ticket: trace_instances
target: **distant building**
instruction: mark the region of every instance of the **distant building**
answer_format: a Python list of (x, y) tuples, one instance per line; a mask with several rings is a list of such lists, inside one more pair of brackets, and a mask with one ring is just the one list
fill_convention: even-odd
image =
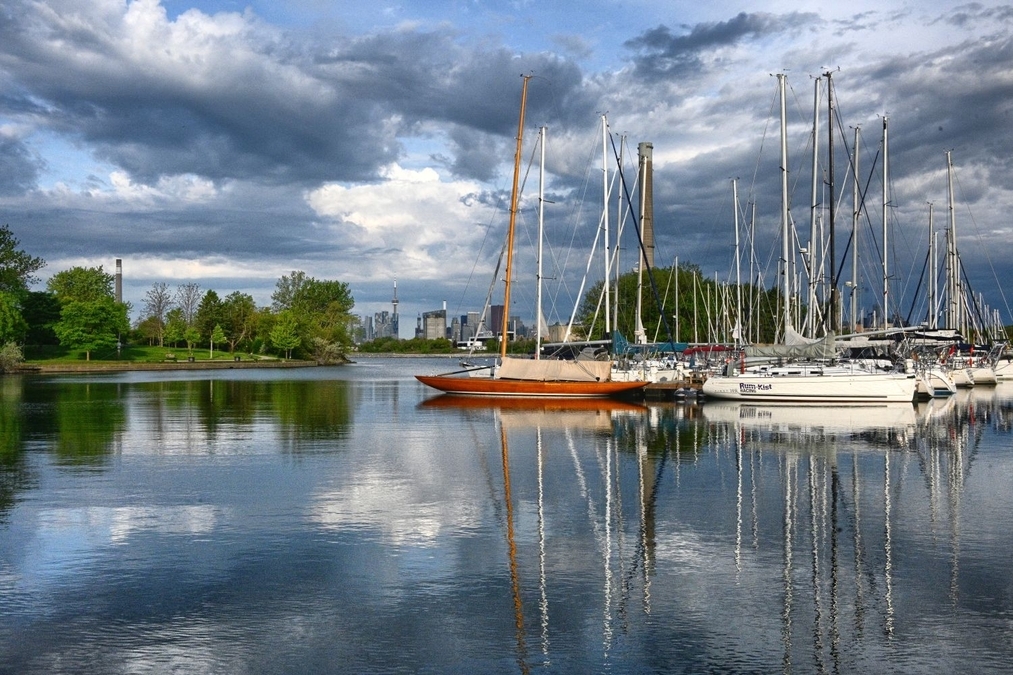
[(443, 309), (424, 312), (420, 319), (420, 325), (417, 329), (417, 335), (420, 327), (422, 333), (417, 336), (427, 339), (444, 339), (448, 337), (447, 326), (447, 315), (445, 307)]

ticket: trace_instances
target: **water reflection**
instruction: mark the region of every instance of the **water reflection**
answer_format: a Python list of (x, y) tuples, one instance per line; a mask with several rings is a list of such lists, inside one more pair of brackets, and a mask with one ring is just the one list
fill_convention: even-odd
[(30, 485), (30, 471), (25, 452), (32, 450), (52, 453), (56, 464), (69, 469), (106, 469), (110, 458), (121, 453), (146, 453), (243, 452), (253, 437), (273, 436), (283, 451), (303, 454), (331, 450), (351, 431), (354, 403), (349, 382), (338, 380), (303, 380), (281, 381), (248, 380), (82, 381), (66, 378), (0, 377), (0, 515), (15, 503), (17, 491)]
[[(913, 406), (785, 407), (714, 402), (688, 404), (433, 398), (399, 368), (371, 365), (340, 381), (330, 373), (192, 380), (2, 380), (0, 420), (0, 603), (9, 619), (0, 623), (0, 651), (15, 672), (110, 670), (113, 663), (151, 671), (224, 672), (242, 666), (256, 672), (878, 672), (1001, 671), (1013, 656), (1007, 637), (1013, 605), (1003, 587), (1013, 535), (1007, 528), (1013, 463), (1008, 451), (1013, 386)], [(107, 429), (72, 463), (60, 449), (59, 406), (104, 420)]]

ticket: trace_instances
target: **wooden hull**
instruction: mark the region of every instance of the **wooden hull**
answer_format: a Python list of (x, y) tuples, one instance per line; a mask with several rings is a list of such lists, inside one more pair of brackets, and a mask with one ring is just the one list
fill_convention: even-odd
[(564, 381), (552, 380), (548, 381), (501, 379), (482, 377), (463, 377), (440, 375), (427, 376), (423, 375), (416, 375), (417, 379), (426, 385), (449, 394), (503, 397), (562, 398), (605, 398), (634, 392), (644, 388), (647, 383), (642, 381), (628, 382), (602, 381)]

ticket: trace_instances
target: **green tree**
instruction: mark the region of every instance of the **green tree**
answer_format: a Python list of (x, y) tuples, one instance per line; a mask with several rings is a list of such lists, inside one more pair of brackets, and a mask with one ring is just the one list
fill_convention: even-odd
[(60, 303), (54, 294), (46, 291), (30, 291), (23, 296), (21, 303), (21, 311), (28, 328), (25, 338), (25, 345), (55, 345), (59, 342), (52, 327), (60, 320)]
[(81, 302), (89, 302), (104, 298), (114, 299), (113, 290), (114, 276), (103, 271), (102, 266), (94, 267), (82, 267), (78, 266), (59, 272), (49, 279), (47, 283), (47, 290), (55, 294), (61, 305), (74, 301)]
[(90, 360), (91, 352), (100, 349), (116, 347), (121, 335), (129, 332), (129, 322), (126, 306), (122, 303), (117, 303), (110, 297), (103, 297), (90, 301), (72, 300), (63, 304), (60, 321), (54, 326), (54, 330), (61, 344), (67, 347), (85, 350), (86, 360)]
[(22, 315), (15, 294), (7, 291), (0, 290), (0, 344), (11, 342), (22, 342), (28, 327)]
[[(19, 346), (13, 342), (6, 342), (0, 350), (0, 373), (11, 371), (20, 365), (23, 361), (23, 355)], [(0, 452), (6, 449), (0, 445)]]
[(303, 344), (310, 345), (318, 338), (336, 345), (340, 351), (345, 351), (352, 344), (349, 330), (351, 310), (354, 306), (354, 300), (346, 283), (332, 280), (319, 280), (306, 276), (304, 272), (296, 271), (279, 279), (276, 290), (272, 297), (274, 310), (279, 313), (290, 311), (297, 324), (296, 330)]
[(195, 317), (194, 325), (203, 336), (208, 336), (212, 335), (215, 326), (221, 324), (223, 320), (222, 302), (217, 293), (213, 290), (209, 289), (204, 294), (198, 307)]
[(166, 314), (166, 323), (164, 336), (166, 341), (175, 347), (179, 342), (183, 340), (187, 326), (182, 314), (182, 310), (178, 308), (173, 308)]
[(301, 271), (294, 271), (289, 275), (285, 275), (280, 278), (276, 284), (276, 289), (272, 296), (272, 309), (276, 312), (281, 312), (292, 308), (297, 294), (307, 279), (305, 272)]
[(189, 354), (192, 355), (194, 345), (200, 341), (201, 335), (200, 331), (194, 326), (189, 326), (184, 330), (183, 337), (187, 344), (187, 349)]
[(257, 309), (252, 296), (237, 291), (228, 295), (222, 303), (222, 324), (228, 340), (230, 352), (234, 352), (237, 345), (248, 339), (253, 335), (256, 324)]
[(291, 307), (303, 323), (309, 338), (321, 338), (345, 348), (352, 343), (348, 331), (350, 312), (355, 303), (346, 283), (332, 280), (317, 280), (309, 277), (302, 285), (296, 293)]
[(216, 343), (220, 344), (226, 342), (226, 336), (221, 326), (217, 324), (214, 327), (209, 339), (211, 347), (210, 352), (210, 357), (213, 358), (214, 346)]
[(13, 234), (8, 225), (2, 225), (0, 229), (0, 290), (17, 295), (27, 292), (30, 285), (38, 280), (34, 274), (46, 264), (42, 258), (32, 256), (19, 249), (20, 242)]
[(302, 341), (298, 333), (298, 324), (294, 316), (288, 311), (283, 311), (278, 315), (278, 319), (274, 326), (271, 330), (269, 336), (270, 342), (275, 348), (283, 351), (286, 359), (291, 357), (292, 350), (299, 346)]

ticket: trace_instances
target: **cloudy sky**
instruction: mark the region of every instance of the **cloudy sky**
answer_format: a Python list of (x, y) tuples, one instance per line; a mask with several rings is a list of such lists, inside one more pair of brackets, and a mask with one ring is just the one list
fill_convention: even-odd
[[(881, 232), (883, 116), (889, 119), (889, 199), (891, 296), (905, 315), (914, 301), (927, 250), (929, 203), (939, 231), (948, 225), (945, 152), (953, 151), (958, 243), (972, 287), (1011, 324), (1006, 296), (1013, 271), (1013, 10), (1000, 1), (964, 4), (898, 1), (722, 3), (647, 0), (352, 2), (340, 0), (0, 0), (0, 214), (27, 251), (48, 261), (42, 279), (74, 265), (124, 265), (124, 296), (138, 311), (150, 284), (195, 282), (222, 295), (241, 289), (267, 305), (277, 278), (293, 270), (350, 284), (359, 314), (387, 309), (396, 277), (404, 336), (410, 336), (418, 313), (446, 304), (451, 315), (479, 309), (487, 293), (505, 230), (522, 74), (531, 74), (524, 152), (525, 182), (518, 258), (528, 260), (537, 199), (537, 163), (528, 171), (538, 127), (547, 126), (547, 272), (558, 284), (548, 292), (549, 320), (569, 315), (601, 211), (601, 114), (632, 167), (639, 141), (653, 143), (657, 263), (693, 262), (707, 275), (734, 280), (733, 178), (737, 178), (741, 212), (755, 215), (755, 259), (767, 285), (776, 284), (780, 197), (775, 73), (787, 73), (792, 216), (803, 244), (809, 239), (812, 111), (816, 78), (830, 70), (837, 107), (838, 257), (846, 246), (852, 208), (846, 157), (860, 128), (859, 179), (869, 194), (860, 237), (862, 304), (870, 311), (882, 293)], [(532, 317), (533, 284), (515, 297), (521, 318)], [(822, 111), (820, 152), (825, 173), (826, 113)]]

